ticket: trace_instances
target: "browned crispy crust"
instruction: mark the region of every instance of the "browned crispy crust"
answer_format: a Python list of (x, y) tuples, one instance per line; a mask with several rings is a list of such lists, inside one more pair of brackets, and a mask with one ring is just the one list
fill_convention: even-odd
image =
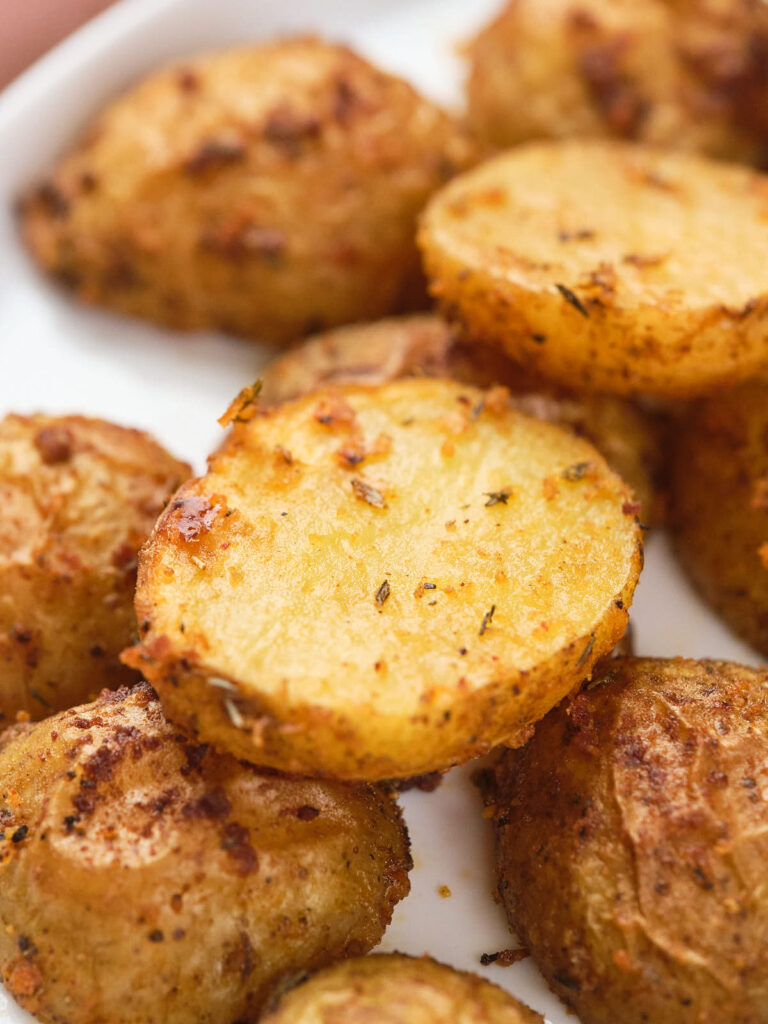
[(102, 305), (179, 329), (217, 328), (271, 342), (286, 342), (313, 330), (425, 305), (426, 297), (414, 240), (416, 216), (431, 193), (474, 158), (475, 148), (462, 127), (400, 79), (380, 71), (348, 49), (310, 37), (297, 37), (195, 58), (152, 75), (103, 111), (85, 138), (21, 202), (22, 235), (39, 264), (80, 301)]
[(531, 742), (522, 750), (504, 752), (485, 781), (486, 799), (493, 809), (500, 896), (511, 924), (552, 987), (585, 1024), (701, 1024), (762, 1024), (766, 1019), (768, 983), (768, 905), (764, 889), (768, 818), (764, 796), (766, 742), (768, 738), (768, 673), (723, 662), (629, 658), (610, 663), (588, 689), (541, 721)]
[(764, 654), (768, 654), (768, 438), (768, 384), (754, 383), (710, 398), (695, 406), (681, 422), (675, 436), (671, 475), (671, 516), (675, 549), (686, 571), (702, 595), (735, 631)]
[(532, 138), (603, 135), (644, 141), (764, 165), (768, 149), (768, 11), (761, 0), (514, 0), (467, 46), (470, 63), (468, 98), (471, 123), (480, 136), (503, 148)]
[(408, 892), (409, 842), (396, 803), (382, 790), (367, 786), (349, 787), (261, 773), (189, 740), (168, 723), (151, 688), (143, 683), (131, 691), (104, 692), (98, 700), (34, 725), (17, 726), (0, 752), (0, 966), (6, 987), (22, 1006), (47, 1024), (103, 1024), (219, 1024), (223, 1021), (255, 1022), (267, 992), (283, 972), (323, 966), (342, 956), (361, 955), (379, 941), (397, 902)]
[(137, 632), (133, 601), (138, 551), (171, 494), (190, 473), (190, 466), (173, 458), (147, 434), (82, 416), (7, 416), (0, 424), (0, 714), (0, 722), (12, 722), (19, 711), (36, 719), (84, 701), (106, 687), (114, 687), (137, 678), (119, 663), (118, 654)]

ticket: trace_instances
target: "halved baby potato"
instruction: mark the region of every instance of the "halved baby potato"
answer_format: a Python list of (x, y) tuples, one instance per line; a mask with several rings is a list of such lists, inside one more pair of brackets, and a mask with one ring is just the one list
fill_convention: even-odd
[(119, 660), (120, 651), (136, 636), (137, 627), (133, 605), (138, 551), (172, 493), (192, 472), (188, 465), (175, 459), (147, 434), (101, 420), (79, 416), (9, 415), (0, 422), (0, 724), (10, 724), (19, 712), (36, 719), (87, 700), (105, 687), (112, 688), (137, 679)]
[(153, 74), (103, 110), (81, 143), (62, 158), (47, 179), (24, 195), (21, 206), (22, 231), (35, 260), (78, 299), (182, 329), (217, 328), (269, 342), (290, 341), (314, 329), (385, 314), (427, 303), (415, 241), (416, 218), (430, 194), (475, 159), (475, 146), (455, 119), (418, 94), (408, 83), (376, 68), (350, 50), (312, 37), (295, 37), (188, 59)]
[(420, 240), (432, 289), (445, 311), (471, 338), (499, 340), (528, 369), (574, 389), (676, 396), (692, 395), (754, 376), (768, 365), (768, 177), (734, 165), (611, 141), (569, 141), (526, 145), (494, 159), (453, 181), (432, 200), (423, 216)]
[(641, 503), (643, 520), (655, 523), (664, 516), (664, 496), (661, 489), (664, 472), (663, 421), (626, 399), (606, 394), (575, 393), (527, 373), (497, 345), (469, 344), (462, 342), (456, 329), (437, 316), (424, 314), (407, 317), (394, 317), (368, 324), (354, 325), (319, 335), (273, 360), (262, 374), (262, 389), (259, 397), (263, 406), (275, 405), (332, 384), (377, 384), (404, 377), (445, 377), (482, 387), (502, 385), (510, 390), (510, 402), (521, 411), (566, 426), (595, 445), (611, 467), (628, 483)]
[(282, 991), (278, 991), (262, 1019), (263, 1024), (411, 1024), (544, 1024), (542, 1017), (519, 1002), (502, 989), (472, 973), (460, 971), (425, 956), (417, 958), (395, 953), (373, 955), (344, 961), (309, 977), (302, 975), (287, 979)]
[(322, 967), (341, 957), (363, 954), (380, 940), (397, 902), (407, 894), (410, 863), (407, 833), (396, 803), (382, 788), (299, 780), (257, 770), (184, 737), (165, 717), (156, 696), (145, 682), (130, 691), (104, 692), (99, 699), (38, 723), (12, 726), (3, 737), (0, 752), (0, 967), (5, 986), (21, 1005), (47, 1024), (218, 1024), (257, 1021), (266, 996), (283, 973)]
[(173, 720), (238, 757), (280, 769), (329, 777), (383, 779), (412, 776), (448, 767), (498, 745), (523, 743), (535, 721), (590, 675), (591, 666), (621, 638), (643, 555), (635, 501), (590, 444), (547, 422), (532, 419), (511, 408), (504, 389), (487, 392), (448, 381), (410, 379), (369, 388), (351, 386), (320, 392), (247, 419), (254, 406), (242, 408), (230, 439), (212, 459), (208, 475), (181, 488), (142, 553), (136, 604), (142, 643), (123, 657), (151, 680)]

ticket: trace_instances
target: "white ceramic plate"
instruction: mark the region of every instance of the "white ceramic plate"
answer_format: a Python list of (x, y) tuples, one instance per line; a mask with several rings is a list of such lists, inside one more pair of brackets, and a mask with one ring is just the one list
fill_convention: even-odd
[[(8, 411), (84, 412), (150, 430), (175, 453), (200, 467), (220, 434), (215, 420), (242, 385), (254, 379), (268, 352), (255, 344), (211, 334), (180, 336), (143, 324), (76, 307), (38, 277), (19, 244), (12, 216), (13, 200), (21, 188), (38, 177), (99, 107), (145, 72), (178, 55), (295, 30), (315, 29), (351, 44), (444, 103), (460, 103), (462, 70), (456, 45), (498, 6), (499, 0), (241, 0), (123, 0), (53, 51), (0, 96), (0, 416)], [(479, 967), (479, 955), (515, 944), (492, 897), (491, 837), (466, 769), (456, 769), (434, 794), (409, 793), (403, 798), (415, 857), (411, 895), (398, 908), (381, 948), (419, 954), (426, 952), (458, 967), (479, 970), (558, 1024), (573, 1022), (528, 961), (511, 968)], [(631, 613), (638, 654), (712, 656), (757, 663), (757, 656), (738, 641), (698, 602), (672, 562), (664, 536), (649, 537), (645, 572)], [(32, 1020), (0, 992), (0, 1023), (19, 1024)], [(450, 888), (449, 898), (439, 895), (442, 885)]]

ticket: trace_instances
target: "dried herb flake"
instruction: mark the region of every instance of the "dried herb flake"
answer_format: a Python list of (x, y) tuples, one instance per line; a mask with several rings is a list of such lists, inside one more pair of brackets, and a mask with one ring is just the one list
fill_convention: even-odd
[(379, 490), (359, 478), (352, 478), (351, 485), (356, 496), (370, 505), (379, 508), (386, 508), (387, 505), (384, 497)]
[(510, 497), (512, 492), (503, 490), (496, 492), (483, 492), (488, 499), (485, 504), (485, 507), (492, 507), (498, 504), (502, 504), (506, 505)]
[(375, 602), (380, 608), (384, 604), (390, 595), (390, 584), (386, 579), (378, 589), (375, 595)]
[(582, 315), (588, 318), (589, 312), (575, 293), (564, 285), (556, 282), (555, 286), (566, 301)]
[(483, 617), (479, 631), (479, 635), (483, 636), (486, 631), (488, 626), (491, 624), (496, 608), (495, 604), (493, 604)]

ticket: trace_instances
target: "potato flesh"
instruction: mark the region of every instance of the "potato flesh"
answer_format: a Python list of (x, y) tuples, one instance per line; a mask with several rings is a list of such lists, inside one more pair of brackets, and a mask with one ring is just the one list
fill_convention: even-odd
[(543, 1018), (520, 1003), (503, 990), (474, 974), (457, 970), (426, 957), (414, 958), (396, 954), (375, 954), (364, 958), (345, 961), (300, 983), (275, 1000), (276, 1006), (266, 1014), (263, 1024), (348, 1024), (364, 1020), (369, 1024), (455, 1024), (461, 1022), (476, 1024), (543, 1024)]
[[(556, 428), (507, 409), (482, 408), (485, 393), (445, 381), (408, 380), (369, 390), (356, 388), (309, 396), (238, 428), (205, 477), (179, 493), (178, 499), (218, 507), (209, 528), (192, 541), (183, 540), (185, 507), (170, 510), (143, 555), (136, 609), (146, 625), (144, 669), (171, 702), (162, 665), (181, 652), (201, 671), (230, 680), (289, 726), (298, 708), (310, 708), (354, 722), (367, 709), (393, 723), (452, 713), (455, 703), (499, 689), (507, 702), (529, 671), (536, 674), (574, 643), (580, 650), (615, 612), (624, 617), (635, 576), (639, 534), (627, 492), (590, 445)], [(558, 694), (583, 677), (605, 639), (592, 642), (579, 664), (562, 665), (555, 687)], [(345, 465), (340, 453), (362, 448), (372, 453), (361, 464)], [(341, 418), (326, 424), (321, 421), (335, 407)], [(564, 478), (575, 464), (578, 480)], [(504, 730), (502, 717), (489, 728)]]
[(768, 177), (696, 157), (610, 142), (533, 143), (494, 159), (453, 182), (431, 202), (423, 219), (420, 239), (434, 293), (471, 335), (501, 338), (510, 353), (530, 368), (564, 385), (623, 393), (690, 394), (755, 375), (767, 362), (764, 339), (768, 293)]

